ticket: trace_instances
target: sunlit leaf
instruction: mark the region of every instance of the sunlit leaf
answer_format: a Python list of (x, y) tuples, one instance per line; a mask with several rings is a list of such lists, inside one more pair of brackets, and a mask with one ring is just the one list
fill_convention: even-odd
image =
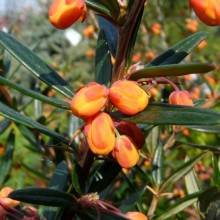
[(172, 185), (178, 181), (180, 179), (190, 172), (193, 167), (194, 167), (196, 163), (202, 159), (206, 153), (206, 151), (205, 151), (201, 153), (201, 154), (194, 158), (190, 160), (185, 163), (175, 172), (162, 183), (160, 187), (160, 191), (163, 192), (168, 186)]
[(137, 71), (133, 72), (129, 78), (129, 79), (133, 80), (137, 80), (143, 78), (159, 77), (176, 76), (185, 75), (195, 73), (206, 73), (215, 69), (215, 66), (211, 64), (195, 63), (197, 64), (178, 64), (166, 65), (156, 66), (146, 67)]
[(188, 195), (182, 199), (181, 199), (173, 205), (172, 205), (167, 209), (169, 210), (165, 210), (162, 215), (161, 215), (157, 218), (155, 219), (158, 220), (163, 220), (168, 219), (168, 218), (173, 216), (182, 211), (186, 208), (191, 205), (197, 201), (200, 194), (201, 193), (193, 193), (195, 194)]

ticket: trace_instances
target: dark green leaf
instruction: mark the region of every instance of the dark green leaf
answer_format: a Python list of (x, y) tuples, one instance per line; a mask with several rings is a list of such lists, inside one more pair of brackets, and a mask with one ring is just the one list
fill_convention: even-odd
[(165, 210), (162, 215), (155, 219), (158, 220), (163, 220), (167, 219), (172, 216), (173, 216), (182, 211), (186, 208), (191, 205), (197, 201), (199, 196), (202, 193), (198, 192), (200, 193), (196, 193), (188, 195), (182, 199), (181, 199), (173, 205), (172, 205), (167, 209), (169, 210)]
[(0, 188), (1, 188), (6, 180), (10, 173), (10, 172), (12, 165), (12, 160), (14, 149), (15, 135), (13, 129), (10, 133), (6, 143), (5, 149), (5, 153), (1, 159), (0, 162)]
[(121, 170), (122, 168), (117, 164), (119, 163), (113, 163), (109, 161), (105, 161), (100, 166), (93, 177), (91, 183), (89, 187), (88, 192), (100, 192), (106, 188), (107, 186), (111, 184), (113, 180), (114, 180)]
[(20, 201), (32, 204), (49, 206), (60, 207), (68, 207), (77, 205), (77, 202), (75, 198), (71, 195), (57, 190), (46, 188), (30, 188), (28, 189), (24, 189), (16, 190), (12, 192), (9, 194), (9, 198)]
[(47, 135), (67, 144), (69, 143), (69, 141), (61, 135), (59, 133), (55, 132), (48, 128), (35, 121), (34, 121), (26, 116), (23, 115), (12, 109), (0, 102), (0, 115), (1, 115), (14, 121), (22, 124), (27, 126), (28, 127), (35, 129), (43, 133), (43, 134)]
[(85, 178), (83, 174), (83, 171), (79, 164), (78, 165), (77, 161), (75, 161), (73, 162), (72, 175), (72, 183), (74, 188), (78, 195), (82, 196), (83, 193), (85, 189), (84, 182), (85, 184)]
[(145, 67), (145, 68), (132, 73), (129, 79), (133, 80), (137, 80), (143, 78), (160, 77), (173, 76), (177, 76), (190, 74), (195, 73), (206, 73), (210, 71), (215, 69), (215, 66), (211, 64), (207, 64), (198, 63), (194, 64), (179, 64), (165, 65), (157, 66)]
[(104, 14), (110, 17), (111, 15), (111, 14), (108, 8), (99, 2), (100, 1), (94, 0), (87, 0), (85, 1), (87, 6), (93, 10), (101, 14)]
[(220, 171), (218, 163), (218, 161), (215, 155), (213, 153), (212, 157), (213, 171), (213, 178), (217, 186), (220, 188)]
[(174, 64), (178, 63), (184, 59), (201, 41), (207, 37), (207, 32), (198, 32), (190, 36), (179, 42), (158, 56), (146, 65), (147, 67), (152, 66), (163, 65), (170, 64)]
[(199, 197), (199, 208), (201, 212), (205, 217), (206, 220), (218, 220), (220, 217), (219, 208), (220, 210), (220, 194), (217, 188), (218, 187), (212, 187), (203, 192)]
[[(65, 191), (65, 190), (67, 186), (68, 175), (69, 175), (67, 163), (64, 161), (60, 163), (59, 163), (54, 172), (49, 184), (49, 188), (56, 189), (56, 190)], [(62, 211), (62, 209), (58, 207), (44, 207), (42, 213), (43, 213), (42, 215), (48, 220), (53, 220), (57, 219), (57, 217)]]
[(107, 42), (111, 55), (114, 57), (116, 56), (117, 45), (118, 37), (118, 33), (116, 27), (110, 22), (106, 19), (100, 16), (97, 16), (100, 29), (104, 31)]
[(194, 107), (174, 105), (164, 104), (155, 104), (153, 103), (148, 105), (146, 109), (138, 114), (130, 117), (119, 112), (114, 112), (113, 111), (112, 116), (116, 118), (121, 118), (124, 120), (133, 122), (141, 124), (145, 124), (166, 125), (168, 124), (173, 125), (207, 125), (216, 124), (220, 123), (220, 112), (209, 109)]
[(74, 93), (73, 93), (72, 89), (64, 79), (49, 66), (40, 58), (33, 52), (25, 46), (23, 45), (10, 35), (2, 31), (0, 31), (0, 44), (5, 47), (5, 49), (9, 51), (23, 66), (29, 70), (38, 78), (59, 92), (67, 97), (71, 99)]
[(153, 181), (154, 186), (156, 186), (160, 185), (163, 175), (162, 177), (163, 169), (162, 171), (163, 165), (163, 146), (160, 144), (159, 143), (154, 154), (153, 160), (152, 163), (152, 175)]
[(201, 153), (201, 154), (194, 158), (190, 160), (185, 163), (175, 172), (163, 182), (160, 188), (160, 191), (163, 192), (168, 186), (172, 185), (177, 182), (177, 181), (183, 177), (192, 170), (195, 164), (203, 158), (206, 153), (206, 151), (205, 151)]
[(159, 127), (157, 126), (153, 128), (148, 135), (146, 139), (146, 146), (151, 158), (153, 158), (153, 154), (154, 155), (157, 148), (159, 144), (160, 138), (160, 134)]
[(96, 53), (95, 66), (95, 81), (101, 84), (106, 84), (104, 85), (109, 86), (112, 76), (112, 67), (110, 54), (106, 38), (105, 32), (101, 30), (98, 38), (97, 45)]
[(11, 122), (9, 119), (6, 118), (0, 121), (0, 134), (1, 134), (10, 126)]

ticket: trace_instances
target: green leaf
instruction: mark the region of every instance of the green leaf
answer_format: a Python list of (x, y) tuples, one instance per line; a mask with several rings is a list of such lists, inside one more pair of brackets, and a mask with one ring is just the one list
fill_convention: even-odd
[(79, 196), (83, 196), (82, 195), (84, 192), (85, 188), (84, 183), (85, 183), (85, 179), (82, 168), (80, 166), (77, 161), (75, 161), (73, 162), (72, 175), (72, 183), (75, 190)]
[(214, 133), (219, 134), (220, 132), (220, 126), (186, 126), (192, 130), (203, 132), (208, 133)]
[(161, 54), (154, 59), (146, 65), (145, 64), (146, 67), (153, 66), (163, 65), (170, 64), (174, 64), (178, 63), (184, 59), (199, 43), (207, 37), (207, 32), (198, 32), (190, 36), (179, 42)]
[(220, 188), (220, 171), (218, 163), (218, 161), (215, 155), (213, 153), (212, 157), (213, 171), (213, 177), (214, 181), (219, 188)]
[(54, 138), (58, 140), (67, 144), (69, 143), (69, 141), (61, 135), (59, 133), (55, 132), (48, 128), (35, 121), (34, 121), (28, 117), (23, 115), (12, 109), (0, 102), (0, 115), (1, 115), (14, 121), (22, 124), (27, 126), (28, 127), (35, 129), (43, 133), (44, 134)]
[(104, 190), (107, 186), (111, 184), (113, 180), (114, 180), (121, 170), (122, 169), (118, 164), (117, 162), (113, 163), (109, 161), (104, 161), (99, 167), (96, 172), (93, 176), (91, 183), (88, 189), (88, 192), (98, 192), (98, 193)]
[(131, 80), (137, 80), (143, 78), (159, 77), (174, 76), (186, 75), (194, 73), (206, 73), (210, 71), (215, 69), (215, 66), (212, 64), (205, 64), (199, 63), (195, 63), (193, 64), (178, 64), (166, 65), (156, 66), (146, 67), (143, 69), (141, 69), (132, 73), (129, 78)]
[(182, 199), (181, 199), (173, 205), (172, 205), (167, 209), (169, 210), (165, 210), (163, 214), (157, 218), (155, 219), (158, 220), (163, 220), (167, 219), (172, 216), (173, 216), (182, 211), (186, 208), (191, 205), (197, 201), (199, 196), (202, 193), (198, 192), (200, 193), (196, 193), (189, 195), (188, 195)]
[(220, 204), (220, 194), (217, 188), (218, 187), (212, 187), (203, 192), (199, 197), (199, 208), (202, 213), (205, 217), (206, 220), (216, 220), (220, 218), (220, 212), (219, 214)]
[(32, 204), (49, 206), (60, 207), (68, 207), (77, 205), (77, 200), (71, 195), (57, 190), (46, 188), (31, 188), (27, 189), (24, 189), (16, 190), (12, 192), (8, 195), (9, 198), (20, 201)]
[(73, 93), (72, 89), (64, 79), (49, 66), (40, 58), (33, 52), (30, 49), (23, 45), (10, 35), (2, 31), (0, 31), (0, 44), (7, 50), (26, 68), (42, 81), (56, 90), (65, 96), (71, 99), (72, 98), (74, 93)]
[(172, 185), (191, 171), (196, 163), (202, 159), (206, 153), (206, 151), (205, 151), (201, 153), (201, 154), (194, 158), (190, 160), (185, 163), (175, 172), (162, 183), (160, 188), (160, 192), (163, 192), (168, 186)]
[(104, 14), (110, 17), (111, 15), (110, 10), (105, 6), (98, 1), (96, 0), (87, 0), (85, 1), (87, 6), (93, 10), (101, 14)]
[(95, 66), (95, 81), (101, 84), (106, 84), (104, 85), (109, 86), (112, 76), (112, 67), (110, 54), (106, 38), (105, 32), (102, 30), (101, 30), (98, 37), (96, 53)]
[(69, 110), (70, 108), (70, 107), (69, 103), (64, 102), (57, 99), (48, 97), (38, 93), (32, 90), (24, 88), (24, 87), (10, 81), (0, 76), (0, 83), (18, 91), (24, 94), (33, 98), (41, 101), (53, 106), (60, 108)]
[(191, 147), (196, 148), (203, 150), (208, 150), (214, 152), (219, 152), (220, 150), (220, 146), (219, 146), (203, 145), (190, 143), (188, 142), (184, 142), (177, 140), (176, 143), (178, 145), (187, 145)]
[(5, 129), (6, 131), (9, 126), (10, 126), (11, 122), (9, 119), (6, 118), (0, 121), (0, 134), (4, 133)]
[[(65, 190), (67, 186), (68, 175), (69, 175), (67, 163), (64, 161), (62, 161), (62, 162), (58, 164), (54, 172), (49, 184), (49, 188), (56, 189), (56, 190), (65, 191)], [(48, 220), (55, 220), (59, 216), (62, 211), (63, 210), (59, 207), (44, 207), (42, 211), (42, 215)]]
[(220, 112), (209, 109), (200, 108), (196, 107), (182, 106), (177, 105), (163, 104), (162, 103), (158, 104), (152, 103), (147, 106), (145, 110), (133, 116), (128, 116), (121, 113), (117, 111), (112, 113), (112, 117), (119, 118), (124, 119), (122, 120), (130, 121), (135, 123), (144, 124), (167, 125), (167, 124), (174, 125), (207, 125), (216, 124), (220, 123)]
[(1, 159), (0, 162), (0, 188), (1, 188), (9, 175), (11, 170), (12, 164), (12, 160), (14, 149), (15, 135), (13, 129), (10, 133), (6, 143), (5, 149), (5, 153)]
[(146, 140), (146, 146), (151, 158), (153, 158), (153, 156), (156, 150), (158, 145), (159, 145), (160, 138), (160, 134), (159, 127), (157, 126), (155, 126), (150, 132), (147, 137)]
[(117, 46), (118, 36), (118, 32), (115, 26), (110, 22), (106, 19), (100, 16), (97, 16), (98, 21), (100, 30), (104, 31), (108, 46), (109, 49), (112, 56), (115, 57), (116, 55)]
[(162, 171), (163, 165), (163, 146), (160, 144), (158, 144), (158, 145), (155, 152), (152, 163), (152, 175), (153, 181), (154, 186), (159, 186), (162, 181), (162, 177), (163, 169)]

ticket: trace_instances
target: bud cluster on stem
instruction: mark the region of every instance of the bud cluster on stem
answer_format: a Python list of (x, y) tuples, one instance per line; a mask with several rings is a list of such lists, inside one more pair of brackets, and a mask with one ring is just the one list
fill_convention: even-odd
[(112, 119), (110, 115), (103, 111), (108, 101), (121, 112), (129, 115), (133, 115), (145, 109), (148, 104), (149, 96), (136, 82), (127, 80), (118, 80), (109, 89), (106, 87), (95, 82), (90, 82), (89, 84), (78, 89), (76, 93), (72, 99), (70, 104), (72, 112), (75, 116), (83, 118), (85, 121), (85, 125), (83, 126), (83, 130), (86, 142), (93, 153), (99, 155), (103, 155), (105, 156), (111, 154), (117, 161), (121, 167), (128, 168), (132, 167), (138, 162), (139, 156), (139, 149), (145, 144), (145, 137), (141, 130), (134, 123), (113, 119)]

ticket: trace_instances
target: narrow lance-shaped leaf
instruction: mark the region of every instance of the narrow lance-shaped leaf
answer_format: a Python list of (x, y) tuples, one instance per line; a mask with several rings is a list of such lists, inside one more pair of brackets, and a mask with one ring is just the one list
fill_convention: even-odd
[(156, 66), (146, 67), (137, 71), (136, 71), (131, 74), (129, 79), (133, 80), (137, 80), (143, 78), (157, 77), (176, 76), (186, 75), (194, 73), (206, 73), (215, 69), (215, 66), (211, 64), (203, 64), (197, 63), (195, 64), (176, 64), (168, 65)]
[(155, 219), (158, 220), (164, 220), (169, 218), (177, 214), (197, 201), (199, 196), (202, 193), (193, 193), (195, 194), (188, 195), (182, 199), (181, 199), (173, 205), (167, 210), (163, 211), (163, 214), (157, 218)]
[(19, 84), (14, 83), (0, 76), (0, 83), (20, 92), (23, 94), (24, 94), (33, 98), (41, 101), (56, 107), (69, 110), (70, 108), (70, 107), (69, 103), (64, 102), (57, 99), (48, 97), (41, 94), (32, 90), (24, 88), (24, 87), (19, 85)]
[(72, 206), (77, 205), (77, 202), (75, 198), (71, 195), (57, 190), (45, 188), (30, 188), (28, 189), (24, 189), (16, 190), (11, 192), (8, 197), (12, 199), (32, 204), (49, 206), (60, 207), (68, 207)]
[[(58, 164), (53, 174), (49, 184), (49, 188), (56, 189), (56, 190), (65, 191), (65, 190), (67, 186), (68, 175), (69, 175), (67, 163), (64, 161), (62, 161), (62, 162)], [(57, 216), (62, 212), (62, 208), (58, 207), (43, 207), (42, 214), (47, 220), (52, 220), (57, 219)]]
[(152, 175), (155, 187), (156, 186), (160, 185), (160, 184), (162, 180), (162, 175), (163, 171), (162, 173), (163, 163), (163, 148), (161, 144), (159, 144), (156, 149), (152, 163)]
[(133, 122), (135, 123), (144, 124), (167, 125), (167, 124), (174, 125), (209, 125), (216, 124), (220, 123), (220, 112), (209, 109), (200, 108), (196, 107), (183, 106), (166, 104), (159, 103), (161, 104), (156, 104), (152, 103), (147, 106), (145, 110), (133, 116), (128, 116), (123, 114), (119, 112), (113, 112), (111, 115), (116, 118), (120, 118), (124, 120)]
[(99, 2), (100, 1), (94, 0), (87, 0), (85, 1), (87, 6), (93, 10), (99, 13), (104, 14), (110, 17), (111, 15), (111, 14), (108, 8)]
[(10, 133), (6, 143), (5, 149), (5, 153), (1, 159), (0, 162), (0, 188), (4, 183), (9, 175), (11, 169), (12, 163), (12, 159), (14, 150), (14, 146), (15, 136), (13, 129)]
[(213, 171), (213, 177), (214, 181), (217, 185), (220, 190), (220, 171), (218, 163), (218, 161), (215, 155), (213, 153), (212, 157)]
[(173, 46), (158, 56), (146, 65), (146, 67), (153, 66), (162, 65), (179, 63), (181, 61), (198, 45), (201, 41), (207, 37), (207, 32), (198, 32), (184, 39)]
[(69, 141), (61, 135), (59, 133), (55, 132), (48, 128), (35, 121), (34, 121), (28, 117), (23, 115), (12, 109), (0, 102), (0, 115), (1, 115), (14, 121), (22, 124), (27, 126), (28, 127), (38, 130), (44, 134), (47, 135), (67, 144), (69, 143)]
[(214, 133), (219, 134), (220, 132), (220, 126), (188, 126), (189, 129), (201, 132), (210, 133)]
[(102, 29), (99, 34), (98, 40), (97, 43), (96, 55), (95, 64), (96, 62), (95, 69), (95, 81), (101, 84), (106, 84), (104, 85), (109, 86), (112, 76), (112, 70), (111, 59), (109, 50), (106, 38), (105, 32)]
[(9, 51), (20, 63), (38, 78), (62, 94), (71, 99), (74, 93), (73, 93), (72, 89), (64, 79), (49, 66), (39, 57), (33, 52), (28, 48), (16, 40), (15, 38), (8, 34), (2, 31), (0, 31), (0, 44), (5, 47), (5, 49)]
[(173, 174), (169, 177), (162, 183), (160, 188), (160, 192), (163, 192), (168, 186), (172, 185), (176, 182), (181, 178), (185, 176), (194, 166), (197, 162), (203, 158), (206, 153), (206, 150), (199, 155), (197, 157), (190, 160), (184, 164)]

